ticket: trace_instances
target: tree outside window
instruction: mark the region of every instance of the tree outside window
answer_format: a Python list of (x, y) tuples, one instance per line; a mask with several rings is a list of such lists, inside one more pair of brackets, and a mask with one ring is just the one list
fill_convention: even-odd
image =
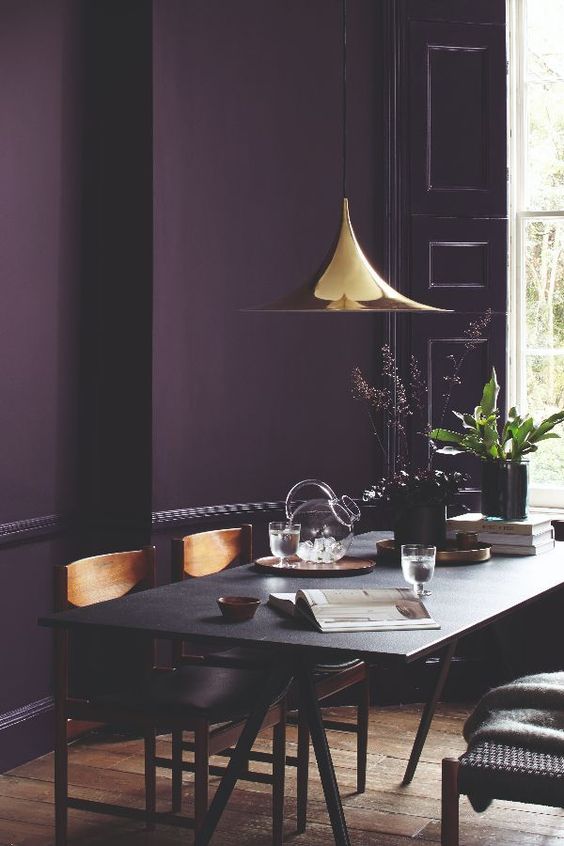
[[(514, 288), (512, 301), (515, 314), (514, 347), (511, 351), (515, 374), (515, 401), (537, 419), (547, 416), (564, 407), (564, 39), (564, 0), (514, 0), (513, 14), (514, 32), (511, 60), (514, 98), (512, 113), (513, 154), (511, 163), (513, 207)], [(552, 442), (550, 450), (539, 451), (531, 460), (532, 495), (544, 488), (562, 488), (550, 502), (541, 494), (537, 499), (539, 504), (564, 505), (564, 439)]]

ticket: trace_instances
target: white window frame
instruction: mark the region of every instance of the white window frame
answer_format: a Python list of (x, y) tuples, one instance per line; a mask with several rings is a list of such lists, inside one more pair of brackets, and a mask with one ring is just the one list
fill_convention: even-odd
[[(526, 408), (525, 292), (523, 282), (525, 269), (524, 230), (527, 221), (533, 219), (564, 218), (564, 211), (543, 211), (525, 208), (525, 175), (527, 128), (526, 99), (526, 53), (524, 49), (526, 26), (526, 2), (522, 0), (508, 0), (507, 15), (509, 36), (508, 40), (509, 60), (508, 90), (509, 94), (508, 122), (509, 196), (509, 252), (508, 259), (509, 281), (509, 332), (507, 353), (508, 393), (508, 407), (515, 405), (520, 410)], [(564, 479), (562, 485), (544, 485), (530, 486), (529, 499), (531, 506), (564, 509)]]

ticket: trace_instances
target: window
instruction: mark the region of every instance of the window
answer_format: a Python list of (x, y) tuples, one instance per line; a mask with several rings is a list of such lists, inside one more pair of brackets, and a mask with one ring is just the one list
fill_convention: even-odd
[[(511, 85), (511, 144), (510, 159), (512, 221), (510, 260), (512, 284), (511, 297), (512, 322), (509, 365), (512, 378), (511, 403), (529, 411), (536, 420), (564, 407), (564, 41), (564, 0), (512, 0), (510, 69)], [(564, 506), (564, 438), (546, 444), (531, 459), (531, 505)]]

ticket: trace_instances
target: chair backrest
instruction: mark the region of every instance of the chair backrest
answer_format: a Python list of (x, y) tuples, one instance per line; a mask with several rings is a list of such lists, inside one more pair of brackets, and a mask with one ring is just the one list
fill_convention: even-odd
[(180, 581), (186, 577), (199, 577), (208, 575), (218, 572), (235, 563), (239, 565), (249, 563), (252, 559), (252, 525), (246, 524), (241, 527), (207, 531), (194, 534), (172, 540), (172, 581)]
[[(70, 640), (68, 660), (69, 689), (72, 699), (88, 700), (100, 694), (125, 690), (136, 683), (154, 664), (154, 645), (152, 639), (140, 638), (134, 633), (124, 633), (117, 637), (112, 632), (97, 632), (82, 631), (75, 632)], [(55, 598), (57, 610), (86, 606), (121, 597), (131, 592), (155, 586), (155, 547), (147, 547), (139, 550), (106, 554), (86, 558), (55, 568)]]
[(59, 611), (71, 607), (82, 607), (104, 601), (121, 597), (135, 590), (150, 588), (155, 585), (155, 547), (147, 547), (139, 550), (106, 554), (81, 559), (64, 566), (55, 567), (56, 581), (56, 606)]

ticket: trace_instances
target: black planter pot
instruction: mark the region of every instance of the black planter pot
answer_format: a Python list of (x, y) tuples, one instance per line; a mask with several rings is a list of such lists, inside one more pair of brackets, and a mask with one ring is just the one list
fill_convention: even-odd
[(394, 536), (396, 547), (405, 544), (417, 544), (432, 545), (438, 547), (444, 547), (446, 543), (446, 505), (420, 505), (396, 511), (394, 529)]
[(524, 462), (492, 460), (482, 462), (482, 513), (489, 519), (519, 520), (527, 518), (528, 486), (528, 463)]

